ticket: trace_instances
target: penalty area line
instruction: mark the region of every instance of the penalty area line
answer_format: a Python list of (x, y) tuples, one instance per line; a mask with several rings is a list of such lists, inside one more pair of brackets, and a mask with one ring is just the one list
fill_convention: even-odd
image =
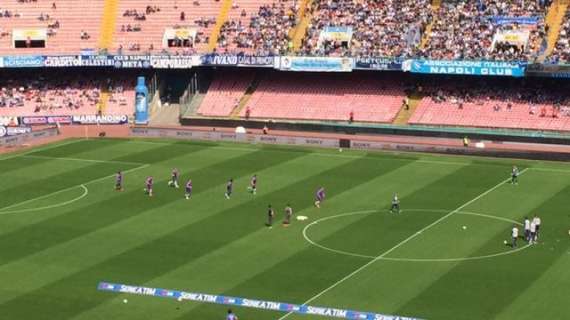
[[(393, 247), (384, 252), (336, 282), (307, 300), (301, 305), (305, 305), (312, 302), (323, 295), (357, 274), (376, 262), (381, 260), (389, 254), (415, 238), (422, 233), (450, 217), (456, 213), (490, 193), (497, 189), (509, 181), (511, 178), (507, 178), (464, 204), (438, 219), (432, 223), (421, 229)], [(282, 320), (290, 316), (293, 312), (290, 312), (277, 319)], [(520, 172), (520, 176), (529, 169), (527, 167)]]
[[(0, 215), (5, 210), (20, 206), (35, 201), (47, 198), (51, 196), (65, 192), (76, 188), (104, 180), (115, 176), (115, 174), (105, 176), (83, 183), (72, 186), (44, 195), (17, 203), (0, 208)], [(149, 167), (151, 164), (145, 164), (138, 167), (123, 171), (124, 174), (132, 172)]]

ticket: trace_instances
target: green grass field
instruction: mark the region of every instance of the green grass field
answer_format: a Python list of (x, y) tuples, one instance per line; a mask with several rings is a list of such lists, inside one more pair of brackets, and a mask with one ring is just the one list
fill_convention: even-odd
[[(97, 291), (97, 283), (104, 281), (302, 304), (342, 308), (431, 319), (570, 319), (570, 166), (560, 163), (414, 154), (378, 153), (229, 144), (107, 139), (68, 141), (15, 155), (0, 155), (0, 319), (194, 319), (225, 319), (226, 306)], [(516, 251), (502, 243), (509, 239), (513, 222), (537, 214), (543, 219), (539, 244), (527, 247), (522, 239)], [(234, 308), (241, 320), (316, 319), (324, 318), (245, 308)], [(166, 186), (173, 166), (181, 169), (183, 183), (191, 176), (194, 183), (193, 199), (185, 201), (182, 190)], [(291, 202), (296, 214), (310, 217), (286, 228), (281, 225), (285, 203)], [(514, 163), (525, 170), (517, 187), (505, 182)], [(327, 199), (319, 210), (313, 206), (314, 192), (320, 184), (327, 189)], [(400, 195), (403, 214), (391, 214), (387, 212), (394, 191)], [(125, 170), (125, 192), (114, 192), (114, 174), (118, 170)], [(271, 229), (264, 226), (268, 203), (277, 209), (276, 225)], [(149, 198), (143, 192), (145, 176), (155, 176), (155, 197)], [(232, 176), (235, 180), (235, 193), (231, 200), (224, 199), (225, 183)], [(259, 188), (256, 196), (245, 191), (253, 174), (259, 175)]]

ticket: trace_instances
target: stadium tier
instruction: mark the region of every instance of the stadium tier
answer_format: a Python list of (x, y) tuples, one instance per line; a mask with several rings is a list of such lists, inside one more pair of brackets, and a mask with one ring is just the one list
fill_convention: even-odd
[[(6, 55), (39, 54), (65, 54), (78, 53), (83, 49), (97, 49), (97, 43), (100, 33), (101, 21), (104, 1), (94, 0), (87, 0), (27, 1), (5, 0), (0, 2), (0, 55)], [(35, 47), (35, 41), (46, 38), (45, 47), (40, 48)], [(23, 43), (19, 48), (15, 48), (13, 43), (18, 37)]]
[(130, 54), (189, 54), (215, 52), (224, 53), (243, 53), (259, 55), (299, 55), (377, 57), (396, 57), (461, 60), (532, 61), (552, 52), (549, 61), (567, 61), (570, 50), (567, 39), (569, 15), (558, 14), (567, 8), (567, 0), (504, 0), (488, 1), (444, 0), (330, 1), (256, 0), (192, 1), (158, 0), (150, 2), (142, 0), (52, 0), (37, 0), (29, 1), (8, 0), (0, 2), (0, 54), (76, 54), (84, 50), (107, 49), (109, 53)]
[[(406, 57), (413, 56), (415, 50), (420, 43), (422, 33), (431, 20), (432, 14), (429, 0), (399, 0), (377, 1), (370, 0), (358, 1), (347, 0), (334, 1), (316, 0), (311, 8), (313, 15), (305, 38), (303, 42), (302, 53), (310, 55), (355, 56), (387, 56)], [(344, 38), (340, 38), (334, 34), (340, 31), (344, 34)]]
[(128, 81), (126, 77), (120, 77), (107, 78), (103, 77), (93, 78), (88, 78), (87, 74), (79, 74), (75, 75), (61, 71), (10, 78), (0, 77), (0, 116), (86, 115), (104, 114), (109, 115), (128, 115), (133, 113), (134, 89), (133, 81)]
[(435, 15), (433, 25), (429, 34), (429, 40), (425, 49), (421, 51), (421, 56), (433, 59), (449, 60), (478, 59), (502, 61), (530, 61), (537, 58), (546, 35), (544, 17), (545, 17), (546, 1), (528, 1), (524, 0), (502, 1), (478, 1), (453, 0), (443, 1)]
[(239, 72), (223, 71), (217, 73), (211, 83), (207, 93), (198, 110), (198, 114), (205, 116), (229, 116), (232, 111), (233, 110), (238, 107), (241, 98), (253, 79), (253, 73), (249, 72)]
[(233, 6), (229, 12), (228, 20), (222, 25), (217, 47), (218, 53), (241, 53), (267, 55), (279, 55), (287, 52), (289, 44), (289, 40), (288, 36), (290, 31), (295, 25), (299, 2), (291, 0), (267, 1), (269, 0), (242, 0), (233, 2)]
[(112, 52), (121, 52), (125, 54), (138, 54), (152, 53), (156, 54), (166, 51), (171, 53), (184, 54), (193, 53), (197, 51), (203, 52), (207, 50), (207, 45), (221, 7), (221, 2), (208, 0), (203, 2), (197, 1), (165, 1), (124, 0), (118, 1), (119, 7), (115, 31), (115, 40)]
[(390, 80), (363, 74), (353, 75), (332, 75), (308, 74), (301, 76), (291, 73), (265, 77), (259, 84), (244, 108), (240, 112), (241, 117), (273, 119), (348, 121), (352, 112), (354, 121), (386, 123), (392, 121), (400, 109), (405, 96), (403, 87), (396, 85)]

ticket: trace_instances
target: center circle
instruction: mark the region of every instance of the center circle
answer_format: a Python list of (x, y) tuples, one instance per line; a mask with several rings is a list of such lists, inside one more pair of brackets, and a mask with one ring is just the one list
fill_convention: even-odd
[[(381, 214), (383, 211), (375, 209), (366, 210), (342, 213), (318, 219), (305, 226), (302, 232), (304, 239), (312, 245), (319, 248), (333, 253), (373, 260), (403, 261), (416, 262), (450, 262), (476, 260), (492, 258), (512, 254), (528, 248), (529, 245), (520, 246), (519, 248), (492, 253), (473, 256), (442, 258), (410, 257), (396, 257), (382, 256), (382, 253), (387, 251), (386, 247), (376, 255), (361, 252), (354, 250), (350, 247), (350, 241), (347, 241), (347, 237), (342, 237), (342, 239), (336, 239), (331, 235), (336, 233), (336, 230), (326, 236), (333, 239), (329, 242), (338, 242), (331, 245), (323, 243), (322, 240), (316, 241), (309, 234), (309, 230), (316, 229), (315, 227), (336, 219), (348, 218), (376, 214)], [(433, 213), (446, 214), (454, 212), (454, 215), (464, 215), (479, 218), (497, 221), (511, 225), (515, 224), (519, 226), (523, 224), (508, 218), (495, 216), (483, 213), (456, 210), (442, 209), (404, 209), (401, 214), (420, 213)], [(375, 239), (367, 235), (367, 229), (373, 230), (374, 226), (370, 226), (369, 223), (363, 222), (360, 227), (362, 230), (350, 231), (349, 235), (365, 237), (360, 240), (371, 238)], [(420, 228), (415, 229), (418, 237), (421, 234), (419, 230), (423, 230)], [(467, 233), (467, 227), (463, 225), (462, 230)], [(357, 223), (364, 219), (359, 219), (354, 221)], [(423, 231), (427, 234), (430, 230)], [(349, 248), (343, 248), (348, 244)], [(361, 243), (357, 238), (357, 243)], [(389, 233), (386, 237), (390, 237)], [(348, 232), (344, 230), (341, 232)]]

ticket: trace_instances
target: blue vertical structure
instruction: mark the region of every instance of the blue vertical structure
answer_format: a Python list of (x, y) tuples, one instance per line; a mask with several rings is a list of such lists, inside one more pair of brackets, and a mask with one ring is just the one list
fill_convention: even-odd
[(136, 95), (135, 98), (135, 124), (148, 124), (148, 89), (145, 84), (145, 77), (141, 76), (137, 78), (137, 85), (135, 88)]

